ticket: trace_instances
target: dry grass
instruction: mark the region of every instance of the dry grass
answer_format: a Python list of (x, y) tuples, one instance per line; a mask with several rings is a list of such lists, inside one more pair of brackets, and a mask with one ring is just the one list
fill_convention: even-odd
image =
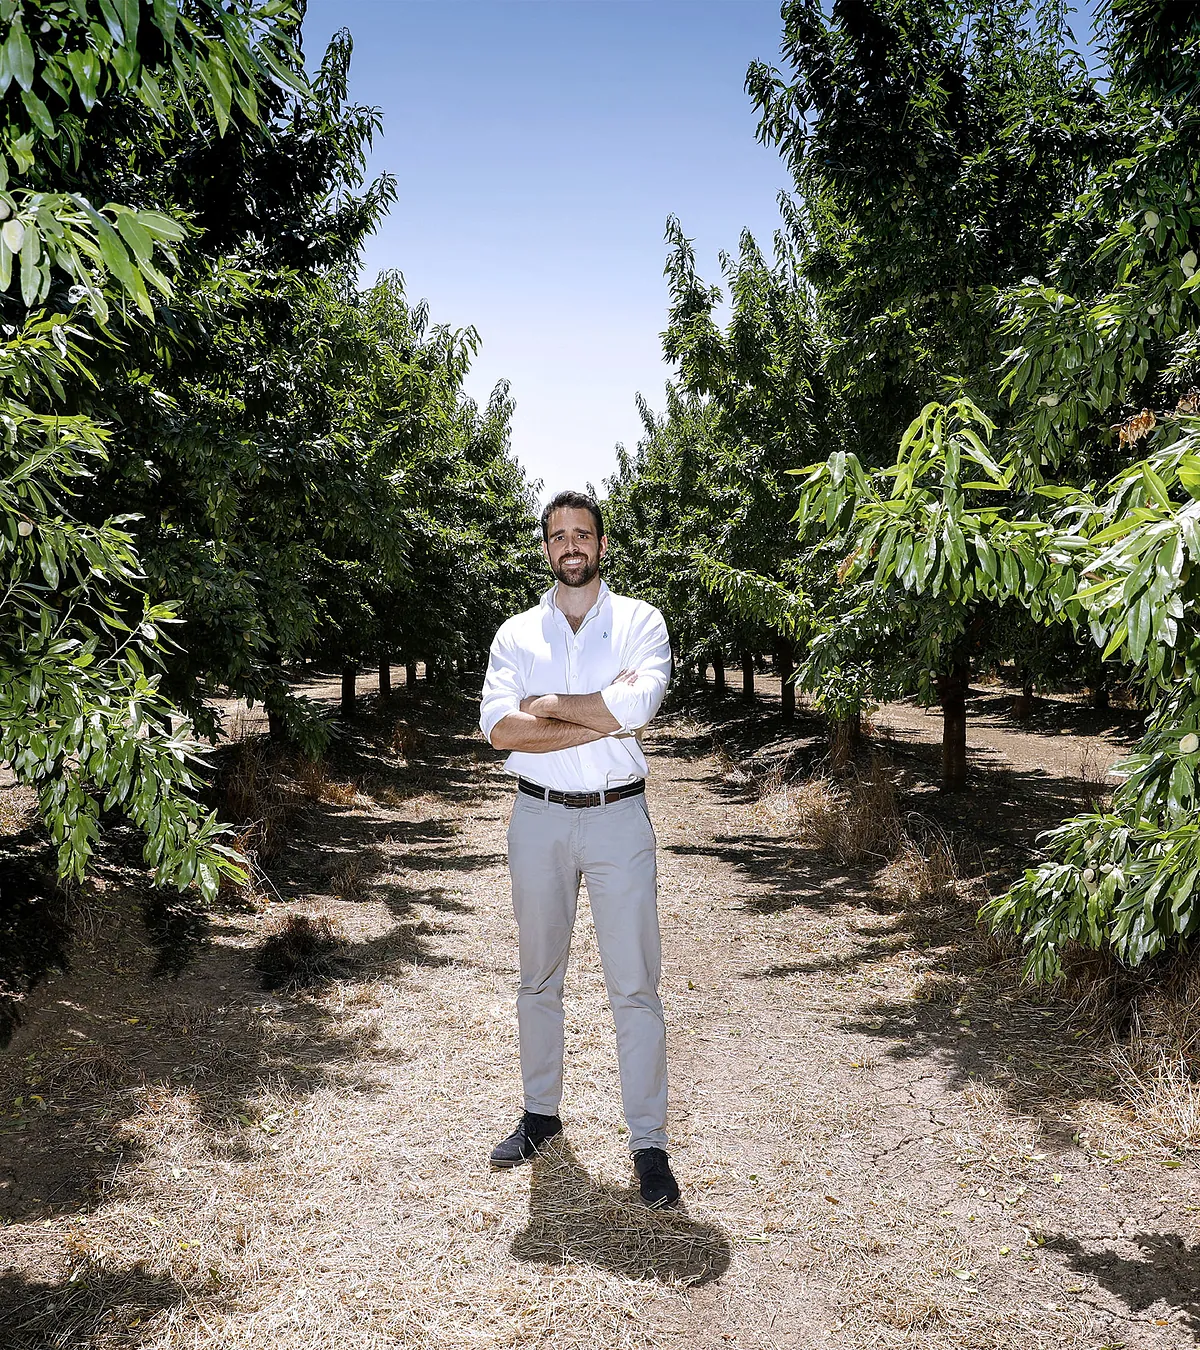
[(884, 891), (907, 903), (917, 903), (949, 896), (956, 893), (959, 881), (959, 870), (956, 858), (948, 839), (940, 831), (929, 833), (920, 846), (909, 836), (905, 836), (897, 854), (881, 873), (878, 882)]
[(345, 946), (344, 935), (328, 915), (320, 914), (315, 916), (294, 912), (286, 915), (262, 942), (255, 963), (270, 987), (278, 989), (295, 989), (316, 983), (338, 973)]
[(1153, 1060), (1149, 1060), (1144, 1047), (1118, 1047), (1109, 1054), (1108, 1061), (1118, 1076), (1131, 1116), (1130, 1124), (1140, 1152), (1148, 1139), (1172, 1150), (1200, 1150), (1200, 1087), (1185, 1060), (1160, 1054)]
[(1109, 773), (1112, 756), (1111, 749), (1098, 745), (1095, 741), (1087, 740), (1081, 748), (1075, 771), (1075, 775), (1083, 787), (1084, 808), (1089, 811), (1098, 811), (1104, 809), (1118, 780)]
[(282, 758), (278, 749), (263, 737), (249, 737), (238, 741), (225, 750), (216, 779), (220, 815), (239, 826), (238, 841), (243, 854), (250, 859), (267, 860), (277, 855), (285, 841), (286, 826), (294, 810), (292, 796), (282, 770)]
[(1200, 1148), (1200, 965), (1192, 954), (1181, 955), (1169, 966), (1146, 973), (1127, 971), (1110, 954), (1079, 950), (1071, 955), (1065, 987), (1075, 1002), (1072, 1018), (1080, 1033), (1109, 1046), (1098, 1053), (1120, 1086), (1117, 1106), (1091, 1103), (1086, 1111), (1089, 1146), (1108, 1155), (1140, 1155), (1146, 1152), (1193, 1150)]
[[(848, 937), (850, 911), (797, 906), (760, 918), (744, 906), (748, 880), (718, 854), (728, 810), (662, 774), (660, 805), (675, 1159), (690, 1213), (647, 1214), (632, 1188), (603, 976), (586, 905), (581, 907), (567, 994), (568, 1138), (531, 1169), (489, 1175), (486, 1150), (511, 1126), (520, 1091), (514, 1021), (515, 937), (502, 856), (503, 815), (412, 794), (399, 798), (409, 823), (439, 827), (401, 831), (380, 813), (366, 823), (380, 854), (332, 853), (344, 899), (267, 924), (260, 914), (231, 915), (214, 944), (177, 985), (128, 981), (151, 1008), (123, 1004), (111, 1023), (56, 1003), (62, 1023), (117, 1040), (105, 1059), (96, 1043), (59, 1057), (54, 1109), (64, 1102), (60, 1154), (104, 1160), (101, 1190), (24, 1212), (0, 1229), (0, 1272), (21, 1272), (19, 1284), (0, 1284), (0, 1344), (18, 1350), (64, 1345), (110, 1350), (612, 1350), (832, 1345), (940, 1350), (1031, 1350), (1101, 1344), (1057, 1305), (1058, 1269), (996, 1258), (1015, 1222), (973, 1223), (941, 1207), (958, 1199), (959, 1167), (1049, 1170), (1056, 1162), (1031, 1162), (1040, 1122), (1012, 1108), (1013, 1094), (983, 1082), (955, 1091), (947, 1051), (900, 1038), (902, 1055), (857, 1029), (868, 999), (904, 997), (906, 977), (838, 992), (822, 972), (748, 979), (781, 961), (779, 944), (822, 961)], [(904, 834), (928, 850), (931, 836), (902, 816), (897, 875), (912, 892), (924, 885), (905, 871)], [(365, 888), (364, 867), (378, 867), (403, 883), (405, 900)], [(250, 963), (270, 947), (279, 989), (264, 995)], [(324, 853), (347, 847), (344, 812), (331, 811)], [(761, 824), (783, 775), (746, 810)], [(958, 1005), (964, 984), (949, 978), (937, 997)], [(323, 814), (310, 808), (293, 819), (317, 832)], [(795, 818), (785, 813), (772, 826), (791, 837)], [(31, 1128), (13, 1148), (42, 1143)], [(445, 824), (462, 832), (446, 847)]]
[(291, 764), (290, 771), (301, 793), (310, 800), (340, 805), (353, 805), (359, 795), (357, 786), (352, 782), (338, 780), (330, 776), (327, 763), (300, 757)]
[(386, 858), (380, 849), (366, 848), (346, 854), (330, 874), (329, 883), (332, 894), (346, 900), (360, 900), (364, 887), (386, 867)]
[(957, 891), (962, 871), (957, 851), (943, 830), (915, 813), (902, 814), (896, 775), (884, 756), (874, 756), (866, 772), (842, 778), (821, 777), (788, 782), (781, 773), (765, 778), (754, 815), (777, 830), (794, 836), (803, 844), (842, 866), (879, 862), (886, 864), (876, 881), (882, 891), (906, 903), (949, 897)]
[(883, 861), (894, 859), (905, 841), (895, 777), (880, 759), (873, 760), (866, 774), (843, 779), (823, 777), (775, 787), (770, 783), (758, 807), (769, 820), (797, 836), (800, 842), (843, 866), (874, 860)]
[(393, 753), (408, 760), (421, 750), (427, 739), (426, 733), (398, 718), (393, 724), (386, 738), (386, 745)]
[(36, 808), (36, 796), (32, 789), (18, 786), (0, 788), (0, 836), (19, 834), (33, 824), (37, 817)]

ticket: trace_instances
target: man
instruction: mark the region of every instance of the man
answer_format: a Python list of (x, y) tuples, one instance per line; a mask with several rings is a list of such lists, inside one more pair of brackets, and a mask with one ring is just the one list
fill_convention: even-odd
[(493, 641), (481, 704), (480, 728), (493, 746), (510, 752), (505, 767), (519, 782), (508, 833), (509, 866), (519, 937), (520, 977), (517, 1005), (525, 1112), (515, 1131), (492, 1150), (492, 1165), (507, 1168), (528, 1160), (563, 1129), (558, 1115), (563, 1081), (563, 988), (581, 876), (587, 886), (616, 1032), (623, 1107), (642, 1198), (652, 1207), (673, 1206), (680, 1193), (665, 1152), (667, 1094), (664, 1020), (658, 992), (661, 952), (657, 910), (655, 840), (645, 801), (646, 762), (638, 735), (660, 706), (670, 676), (671, 652), (661, 613), (644, 602), (612, 594), (599, 575), (607, 544), (599, 505), (585, 493), (561, 492), (542, 511), (543, 550), (556, 583), (534, 608), (506, 621)]

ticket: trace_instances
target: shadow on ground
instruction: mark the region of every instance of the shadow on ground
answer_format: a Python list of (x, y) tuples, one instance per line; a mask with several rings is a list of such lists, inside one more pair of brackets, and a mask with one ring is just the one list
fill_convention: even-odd
[[(408, 967), (445, 964), (439, 943), (471, 910), (447, 879), (498, 859), (458, 849), (455, 828), (443, 819), (381, 821), (332, 801), (308, 802), (301, 828), (270, 868), (266, 881), (280, 918), (267, 917), (263, 934), (275, 932), (298, 900), (337, 894), (343, 901), (381, 901), (393, 922), (387, 930), (359, 940), (339, 936), (333, 961), (313, 962), (307, 980), (270, 977), (256, 967), (262, 944), (248, 944), (246, 924), (220, 905), (207, 910), (191, 898), (146, 890), (139, 838), (119, 825), (108, 832), (71, 952), (73, 970), (40, 993), (37, 1027), (0, 1066), (0, 1222), (87, 1209), (102, 1200), (137, 1162), (140, 1147), (124, 1124), (150, 1101), (183, 1094), (193, 1123), (229, 1163), (252, 1160), (259, 1146), (256, 1103), (264, 1089), (301, 1096), (328, 1084), (367, 1094), (382, 1089), (372, 1072), (349, 1067), (372, 1051), (369, 1032), (351, 1030), (319, 997), (321, 986), (344, 979), (401, 978)], [(492, 790), (475, 768), (477, 747), (468, 734), (469, 710), (458, 702), (449, 707), (455, 730), (431, 733), (409, 756), (424, 755), (418, 772), (440, 781), (439, 800), (451, 801), (470, 784), (473, 801)], [(369, 742), (370, 722), (341, 740), (329, 773), (348, 779), (385, 756)], [(40, 971), (66, 960), (66, 932), (39, 951)], [(413, 763), (393, 758), (386, 771), (399, 783)]]
[[(1088, 808), (1095, 782), (975, 759), (970, 792), (951, 795), (938, 792), (939, 747), (867, 739), (863, 757), (883, 751), (896, 769), (902, 812), (911, 829), (934, 828), (955, 845), (962, 875), (974, 879), (965, 892), (950, 890), (917, 898), (880, 885), (885, 858), (842, 867), (794, 839), (754, 825), (753, 805), (764, 790), (825, 772), (824, 743), (817, 719), (801, 708), (790, 722), (729, 695), (719, 698), (702, 690), (656, 733), (655, 748), (691, 760), (716, 752), (713, 769), (697, 779), (750, 823), (715, 835), (710, 843), (667, 845), (669, 851), (731, 868), (745, 885), (732, 903), (757, 916), (778, 916), (783, 938), (788, 913), (799, 910), (831, 918), (845, 936), (816, 951), (804, 949), (743, 970), (745, 981), (811, 980), (824, 988), (844, 1029), (883, 1043), (882, 1055), (895, 1060), (921, 1059), (937, 1065), (952, 1090), (983, 1081), (997, 1086), (1012, 1110), (1038, 1118), (1044, 1136), (1068, 1142), (1076, 1127), (1063, 1120), (1063, 1108), (1083, 1095), (1116, 1101), (1119, 1084), (1071, 1020), (1073, 1004), (1061, 996), (1021, 985), (1019, 952), (983, 932), (977, 910), (988, 893), (998, 894), (1037, 859), (1037, 834)], [(894, 961), (921, 953), (921, 996), (870, 995), (870, 986)], [(1043, 718), (1060, 709), (1066, 722), (1114, 722), (1124, 730), (1137, 713), (1098, 714), (1056, 701), (1042, 709)]]
[(510, 1252), (518, 1260), (558, 1266), (569, 1261), (599, 1267), (630, 1279), (699, 1286), (719, 1278), (728, 1269), (731, 1258), (731, 1239), (718, 1226), (693, 1220), (682, 1211), (651, 1211), (645, 1208), (635, 1188), (618, 1189), (598, 1183), (588, 1173), (565, 1140), (559, 1140), (533, 1161), (529, 1223), (514, 1239)]
[(1200, 1334), (1200, 1249), (1188, 1245), (1182, 1237), (1174, 1234), (1141, 1233), (1130, 1240), (1141, 1249), (1141, 1258), (1127, 1259), (1105, 1248), (1091, 1250), (1076, 1238), (1064, 1236), (1047, 1237), (1045, 1247), (1065, 1255), (1071, 1268), (1078, 1273), (1095, 1279), (1099, 1285), (1113, 1293), (1134, 1313), (1143, 1313), (1159, 1302), (1183, 1313), (1183, 1325), (1194, 1334)]
[(8, 1350), (42, 1350), (62, 1346), (89, 1346), (119, 1325), (121, 1346), (142, 1345), (144, 1338), (136, 1329), (167, 1309), (181, 1308), (191, 1300), (188, 1291), (168, 1275), (82, 1263), (60, 1281), (42, 1282), (9, 1272), (0, 1274), (0, 1343)]

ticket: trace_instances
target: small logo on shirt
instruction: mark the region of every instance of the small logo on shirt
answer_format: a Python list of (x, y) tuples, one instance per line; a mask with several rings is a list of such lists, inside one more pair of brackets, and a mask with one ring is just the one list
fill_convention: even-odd
[(608, 631), (605, 631), (602, 635), (602, 639), (607, 639), (608, 635)]

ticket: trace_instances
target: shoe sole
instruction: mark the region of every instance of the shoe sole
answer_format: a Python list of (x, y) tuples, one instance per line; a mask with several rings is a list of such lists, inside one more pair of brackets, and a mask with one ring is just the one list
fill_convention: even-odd
[(541, 1143), (535, 1146), (532, 1152), (529, 1156), (514, 1160), (498, 1160), (493, 1157), (489, 1157), (489, 1163), (492, 1170), (509, 1170), (529, 1163), (549, 1145), (562, 1136), (562, 1130), (548, 1137)]

